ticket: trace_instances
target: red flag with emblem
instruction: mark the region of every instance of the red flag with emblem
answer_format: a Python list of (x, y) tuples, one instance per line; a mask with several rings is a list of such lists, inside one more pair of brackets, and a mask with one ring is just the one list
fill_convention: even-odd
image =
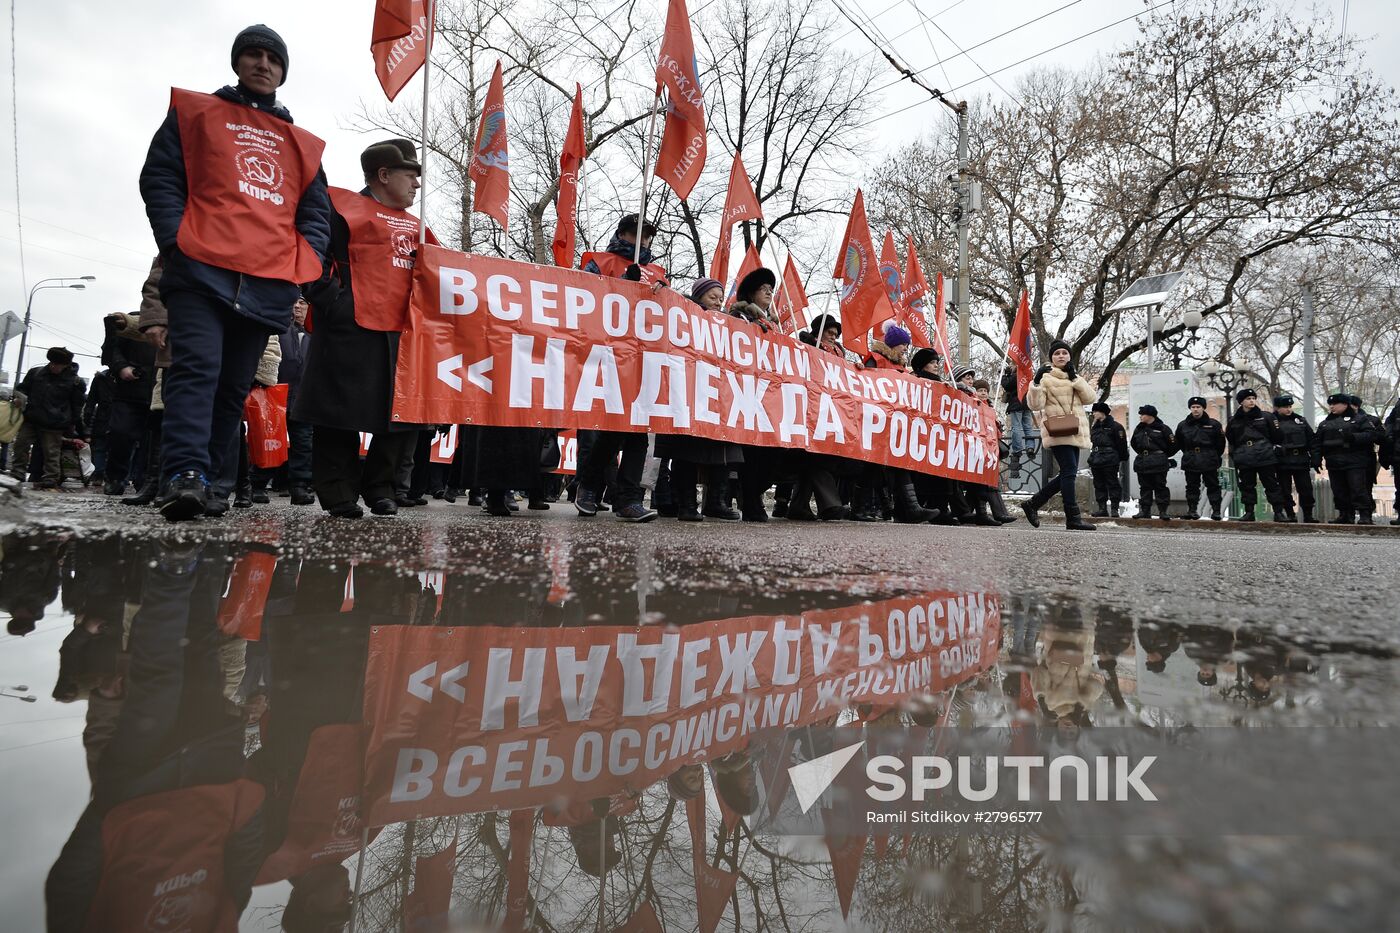
[(843, 326), (842, 344), (860, 355), (868, 354), (867, 335), (872, 327), (896, 316), (878, 272), (873, 242), (867, 221), (862, 192), (857, 189), (834, 274), (843, 284), (840, 296), (840, 307)]
[(728, 290), (725, 307), (730, 307), (737, 299), (737, 288), (746, 276), (762, 266), (760, 255), (754, 245), (750, 244), (741, 263), (738, 271)]
[(377, 0), (372, 27), (371, 51), (375, 64), (376, 75), (388, 99), (392, 101), (425, 62), (430, 29), (424, 0)]
[(880, 277), (885, 286), (892, 307), (898, 310), (902, 306), (903, 285), (898, 263), (898, 259), (892, 233), (887, 231), (882, 245), (879, 266)]
[(952, 374), (952, 366), (951, 353), (948, 335), (945, 299), (944, 276), (940, 271), (936, 276), (935, 307), (935, 317), (933, 338), (934, 342), (934, 348), (940, 355), (948, 372)]
[(586, 151), (581, 84), (576, 83), (576, 93), (572, 108), (569, 125), (560, 157), (560, 176), (556, 207), (557, 220), (552, 245), (552, 252), (556, 266), (573, 269), (577, 225), (576, 216), (577, 210), (578, 176)]
[(658, 93), (663, 86), (667, 92), (665, 125), (656, 166), (656, 173), (682, 200), (688, 197), (700, 175), (706, 159), (706, 128), (703, 95), (701, 91), (689, 17), (684, 0), (669, 0), (667, 18), (656, 70)]
[(726, 281), (730, 257), (733, 223), (762, 218), (761, 206), (743, 165), (740, 153), (736, 150), (732, 164), (727, 195), (720, 226), (719, 239), (710, 264), (709, 277), (721, 282)]
[(903, 320), (910, 333), (914, 345), (921, 348), (931, 348), (933, 344), (930, 338), (930, 328), (925, 309), (930, 289), (919, 262), (916, 249), (912, 237), (907, 237), (906, 271), (902, 281), (903, 289), (902, 300)]
[(499, 60), (493, 72), (482, 113), (468, 174), (475, 186), (474, 210), (492, 216), (504, 230), (508, 224), (509, 168), (506, 116), (504, 109), (503, 74)]
[(780, 291), (774, 303), (778, 314), (778, 322), (785, 334), (794, 334), (807, 323), (805, 312), (810, 304), (801, 278), (789, 253), (784, 266)]
[(1034, 377), (1035, 369), (1031, 353), (1031, 327), (1028, 291), (1022, 290), (1018, 311), (1010, 332), (1007, 354), (1016, 367), (1017, 389), (1017, 400), (1023, 400)]

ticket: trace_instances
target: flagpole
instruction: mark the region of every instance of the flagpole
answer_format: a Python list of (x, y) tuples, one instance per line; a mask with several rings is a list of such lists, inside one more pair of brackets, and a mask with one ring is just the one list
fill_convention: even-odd
[(352, 901), (352, 911), (349, 923), (349, 933), (355, 933), (357, 922), (361, 889), (364, 875), (364, 867), (365, 855), (368, 843), (368, 828), (367, 824), (362, 827), (359, 852), (357, 859), (356, 875)]
[(432, 43), (435, 30), (436, 0), (426, 0), (425, 7), (428, 26), (425, 41), (423, 73), (423, 92), (421, 108), (421, 127), (422, 153), (420, 161), (420, 171), (419, 232), (418, 241), (421, 247), (426, 241), (426, 203), (428, 191), (428, 156), (429, 152), (428, 135), (429, 98)]
[(634, 256), (634, 264), (640, 264), (641, 245), (645, 226), (648, 175), (651, 170), (652, 154), (655, 125), (661, 97), (661, 86), (658, 84), (648, 125), (648, 129), (644, 149), (644, 160), (642, 172), (641, 202), (638, 214), (638, 223), (635, 233)]

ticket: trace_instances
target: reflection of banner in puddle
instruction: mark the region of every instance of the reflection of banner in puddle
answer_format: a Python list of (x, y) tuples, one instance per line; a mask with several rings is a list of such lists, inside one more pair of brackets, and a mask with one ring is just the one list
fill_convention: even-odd
[(798, 727), (829, 719), (850, 703), (897, 704), (904, 696), (939, 693), (989, 667), (995, 659), (1000, 625), (1000, 600), (990, 594), (935, 593), (791, 616), (756, 616), (701, 623), (684, 627), (466, 628), (387, 626), (373, 630), (365, 686), (366, 794), (370, 826), (419, 817), (537, 806), (552, 800), (602, 797), (626, 789), (640, 790), (689, 762), (709, 760), (747, 746), (750, 736), (762, 729)]

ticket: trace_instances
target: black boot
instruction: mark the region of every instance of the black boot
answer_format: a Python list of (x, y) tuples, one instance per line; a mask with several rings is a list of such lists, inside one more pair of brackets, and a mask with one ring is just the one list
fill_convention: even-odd
[(145, 506), (151, 504), (155, 499), (158, 493), (158, 482), (156, 476), (158, 471), (148, 467), (146, 478), (142, 487), (134, 495), (120, 500), (122, 504), (130, 506)]
[(1000, 524), (1007, 524), (1015, 522), (1017, 518), (1009, 513), (1003, 499), (999, 488), (991, 488), (988, 493), (988, 503), (992, 517)]
[(1084, 520), (1078, 507), (1066, 507), (1066, 522), (1065, 526), (1067, 530), (1090, 531), (1096, 530), (1096, 526)]
[(1096, 504), (1097, 506), (1096, 510), (1092, 513), (1092, 516), (1101, 518), (1109, 516), (1107, 500), (1097, 500)]
[(1121, 507), (1120, 502), (1112, 500), (1110, 508), (1110, 516), (1114, 518), (1119, 518)]
[(1028, 522), (1032, 527), (1039, 528), (1040, 522), (1038, 514), (1038, 506), (1033, 498), (1022, 503), (1022, 508), (1026, 516)]
[(852, 507), (852, 519), (861, 522), (872, 523), (881, 521), (878, 509), (878, 497), (876, 491), (863, 484), (857, 484), (853, 490)]
[(1161, 521), (1167, 521), (1171, 520), (1171, 516), (1169, 514), (1169, 502), (1158, 503), (1158, 509)]
[(920, 524), (925, 523), (934, 518), (937, 514), (934, 510), (926, 509), (919, 504), (912, 479), (905, 477), (902, 482), (895, 483), (893, 488), (895, 518), (899, 523), (910, 524)]
[(739, 521), (742, 516), (738, 511), (729, 506), (728, 478), (721, 471), (716, 471), (716, 475), (712, 475), (706, 484), (703, 516), (726, 521)]
[(1215, 521), (1223, 521), (1222, 504), (1220, 499), (1210, 501), (1211, 511), (1211, 518)]
[(1368, 526), (1374, 525), (1373, 516), (1373, 512), (1360, 512), (1356, 524)]
[(253, 492), (251, 483), (246, 480), (238, 483), (235, 487), (233, 504), (235, 508), (244, 509), (253, 507)]
[(1284, 512), (1287, 523), (1297, 523), (1297, 514), (1293, 508), (1289, 507), (1290, 508), (1285, 508)]
[(701, 512), (699, 506), (697, 485), (692, 481), (688, 483), (677, 483), (677, 479), (673, 472), (671, 491), (675, 506), (676, 516), (679, 521), (694, 522), (702, 522), (704, 517)]
[(989, 513), (986, 501), (979, 497), (974, 505), (972, 515), (966, 519), (959, 519), (961, 524), (991, 527), (1001, 525)]
[(1303, 516), (1303, 522), (1308, 524), (1319, 523), (1319, 521), (1315, 516), (1314, 511), (1312, 507), (1305, 506), (1302, 508)]
[(1349, 525), (1354, 524), (1355, 518), (1354, 513), (1343, 511), (1339, 511), (1337, 517), (1330, 521), (1329, 524), (1342, 525)]
[[(812, 488), (805, 475), (794, 482), (791, 494), (784, 511), (785, 517), (791, 521), (814, 521), (818, 518), (811, 508)], [(775, 508), (774, 516), (779, 514)]]
[(485, 499), (485, 508), (489, 515), (500, 517), (510, 517), (512, 512), (507, 501), (508, 492), (503, 490), (488, 490)]
[(1276, 523), (1286, 523), (1290, 521), (1289, 517), (1284, 509), (1276, 507), (1274, 510), (1272, 521)]

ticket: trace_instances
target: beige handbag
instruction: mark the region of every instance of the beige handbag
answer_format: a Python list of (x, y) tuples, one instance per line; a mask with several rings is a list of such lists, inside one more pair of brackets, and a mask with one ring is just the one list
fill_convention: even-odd
[(1045, 433), (1052, 437), (1067, 437), (1079, 434), (1080, 424), (1078, 416), (1073, 414), (1049, 416), (1044, 421), (1044, 427)]

